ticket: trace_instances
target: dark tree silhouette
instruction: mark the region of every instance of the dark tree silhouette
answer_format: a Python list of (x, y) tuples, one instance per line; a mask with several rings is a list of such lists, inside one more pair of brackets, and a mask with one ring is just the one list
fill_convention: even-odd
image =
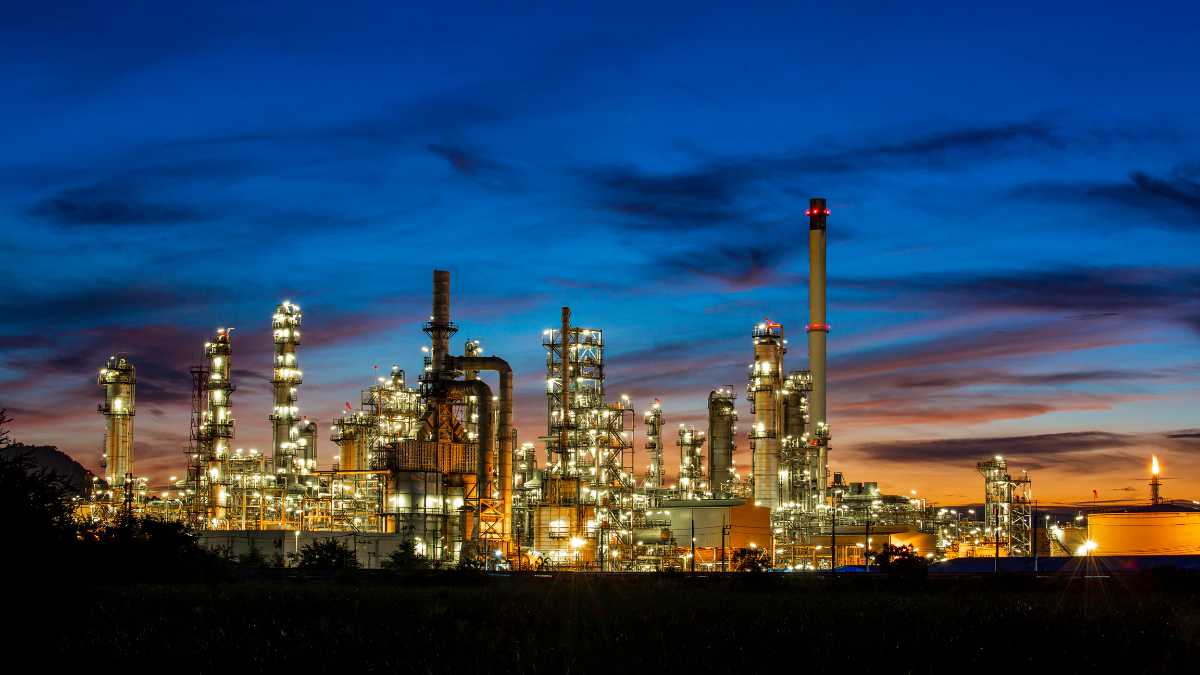
[(331, 538), (315, 541), (303, 547), (299, 553), (298, 568), (317, 571), (351, 570), (360, 567), (354, 551), (344, 544)]
[(383, 568), (395, 571), (409, 571), (427, 568), (428, 564), (425, 558), (416, 554), (415, 544), (410, 540), (405, 540), (396, 547), (382, 563)]
[(894, 577), (909, 578), (923, 578), (927, 575), (928, 561), (916, 553), (911, 546), (895, 546), (886, 543), (874, 558), (879, 571)]
[[(36, 467), (27, 456), (20, 454), (0, 456), (0, 512), (5, 513), (10, 531), (9, 536), (34, 558), (58, 557), (64, 554), (64, 549), (77, 543), (79, 529), (73, 516), (74, 504), (70, 488), (58, 474)], [(30, 564), (38, 564), (39, 560), (30, 559)]]
[(11, 443), (9, 424), (14, 420), (6, 415), (7, 411), (6, 409), (0, 409), (0, 448), (6, 447)]
[(228, 562), (219, 553), (208, 551), (200, 546), (194, 532), (182, 523), (154, 518), (128, 517), (119, 518), (116, 523), (91, 529), (84, 534), (84, 552), (96, 577), (111, 581), (162, 581), (224, 575)]
[(763, 573), (769, 570), (770, 566), (769, 556), (763, 551), (757, 548), (744, 548), (735, 550), (732, 559), (733, 567), (734, 571), (740, 572)]

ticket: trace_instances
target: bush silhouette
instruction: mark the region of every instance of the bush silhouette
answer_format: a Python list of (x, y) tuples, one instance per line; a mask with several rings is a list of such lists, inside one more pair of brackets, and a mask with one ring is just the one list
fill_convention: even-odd
[(383, 568), (395, 571), (408, 571), (422, 569), (428, 567), (427, 560), (416, 553), (414, 541), (406, 540), (396, 547), (382, 563)]
[(733, 568), (736, 572), (765, 573), (770, 569), (770, 560), (768, 555), (763, 551), (757, 548), (745, 548), (735, 550), (732, 558)]
[(333, 538), (328, 538), (315, 541), (305, 546), (301, 549), (297, 566), (302, 569), (317, 571), (334, 571), (358, 569), (360, 565), (354, 551), (344, 544)]
[(924, 578), (927, 574), (928, 568), (928, 561), (916, 553), (912, 546), (895, 546), (886, 543), (879, 553), (873, 556), (879, 570), (893, 577), (912, 579)]

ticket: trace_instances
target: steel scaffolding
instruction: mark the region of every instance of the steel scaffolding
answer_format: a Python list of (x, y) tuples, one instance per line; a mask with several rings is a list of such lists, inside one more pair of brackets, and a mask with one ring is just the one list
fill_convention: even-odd
[[(543, 343), (547, 356), (547, 468), (553, 489), (544, 491), (543, 498), (553, 504), (564, 504), (569, 499), (577, 508), (592, 511), (592, 517), (583, 521), (586, 537), (594, 542), (596, 565), (602, 569), (618, 569), (628, 561), (632, 545), (633, 499), (634, 487), (631, 433), (633, 410), (627, 399), (611, 402), (605, 399), (604, 340), (602, 330), (567, 326), (566, 333), (559, 329), (549, 329), (543, 332)], [(575, 495), (564, 494), (563, 490), (575, 490)], [(570, 312), (564, 311), (565, 324)]]

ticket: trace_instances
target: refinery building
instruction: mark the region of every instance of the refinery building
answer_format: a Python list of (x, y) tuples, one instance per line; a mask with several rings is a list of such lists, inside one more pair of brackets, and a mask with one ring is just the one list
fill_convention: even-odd
[[(417, 553), (440, 566), (469, 561), (504, 568), (630, 571), (731, 569), (739, 552), (762, 550), (774, 569), (813, 570), (864, 564), (884, 544), (909, 545), (930, 559), (1078, 554), (1081, 540), (1103, 548), (1106, 537), (1123, 550), (1154, 549), (1154, 523), (1187, 524), (1163, 549), (1200, 554), (1200, 514), (1175, 512), (1156, 494), (1151, 512), (1093, 514), (1090, 533), (1072, 524), (1038, 523), (1028, 474), (1012, 475), (1003, 456), (979, 462), (984, 491), (981, 513), (935, 508), (916, 496), (881, 494), (877, 480), (850, 480), (831, 467), (833, 433), (827, 416), (826, 201), (814, 197), (808, 210), (809, 276), (805, 369), (787, 369), (785, 327), (767, 318), (752, 324), (745, 394), (752, 415), (739, 426), (734, 385), (714, 385), (708, 396), (707, 426), (672, 425), (667, 405), (655, 399), (638, 415), (630, 399), (612, 395), (606, 379), (607, 347), (603, 328), (577, 324), (567, 306), (541, 339), (546, 371), (521, 375), (545, 379), (546, 424), (529, 435), (538, 442), (519, 442), (513, 423), (514, 372), (502, 357), (484, 354), (479, 340), (465, 339), (456, 350), (450, 273), (434, 270), (427, 350), (415, 379), (397, 365), (364, 387), (358, 402), (322, 428), (303, 413), (302, 308), (285, 300), (272, 313), (272, 408), (264, 413), (273, 433), (269, 452), (237, 448), (237, 398), (232, 365), (238, 357), (233, 329), (220, 329), (198, 345), (203, 365), (191, 368), (192, 402), (184, 474), (165, 490), (154, 491), (135, 473), (136, 355), (114, 355), (99, 373), (105, 431), (103, 466), (83, 515), (103, 521), (126, 510), (183, 521), (198, 531), (204, 544), (242, 554), (253, 548), (284, 560), (315, 539), (335, 537), (354, 547), (363, 566), (375, 567), (402, 542), (411, 542)], [(737, 468), (733, 453), (739, 437), (749, 440), (751, 466)], [(327, 441), (337, 448), (331, 469), (318, 467), (318, 447)], [(635, 466), (635, 447), (644, 461)]]

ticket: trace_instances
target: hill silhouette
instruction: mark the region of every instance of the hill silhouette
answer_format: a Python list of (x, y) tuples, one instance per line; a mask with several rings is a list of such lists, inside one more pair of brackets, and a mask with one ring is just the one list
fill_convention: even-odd
[(54, 472), (62, 476), (73, 490), (80, 494), (84, 494), (91, 482), (93, 474), (71, 457), (54, 446), (38, 446), (15, 443), (1, 448), (0, 453), (7, 455), (25, 455), (39, 468)]

